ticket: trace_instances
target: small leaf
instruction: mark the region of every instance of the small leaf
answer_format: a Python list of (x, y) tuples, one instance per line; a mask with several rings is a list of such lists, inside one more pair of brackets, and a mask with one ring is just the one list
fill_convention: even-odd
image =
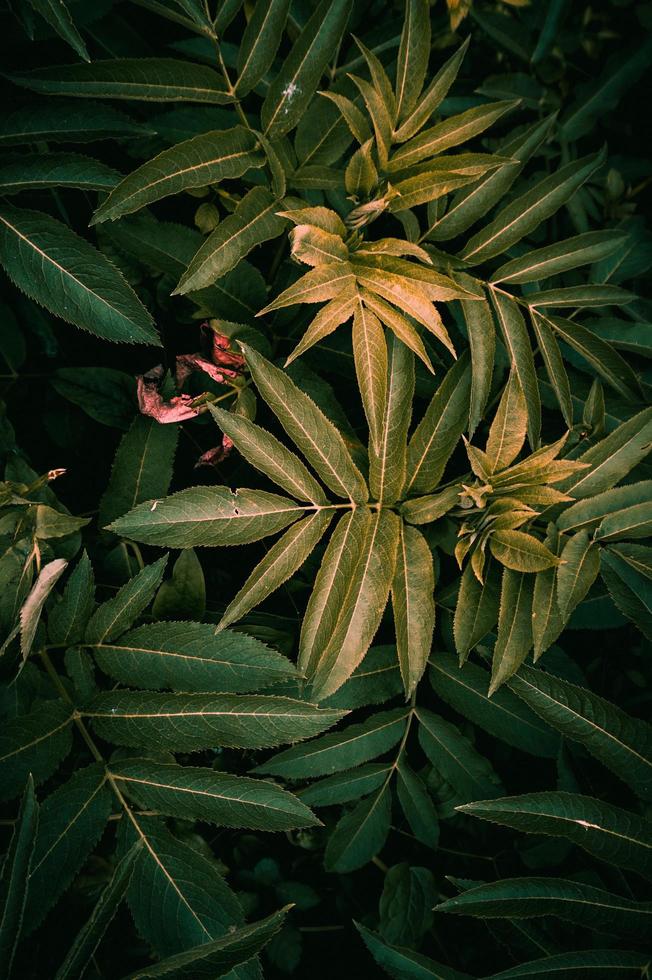
[(421, 778), (412, 771), (402, 760), (396, 767), (396, 789), (398, 798), (411, 830), (416, 838), (426, 846), (436, 850), (439, 838), (439, 825), (436, 808)]
[(598, 575), (600, 567), (600, 550), (598, 544), (590, 539), (587, 531), (581, 530), (568, 539), (561, 552), (561, 563), (557, 570), (557, 600), (562, 619), (567, 622), (572, 612), (585, 597)]
[(538, 449), (541, 424), (541, 405), (537, 379), (531, 346), (524, 319), (516, 302), (510, 297), (502, 292), (492, 291), (491, 295), (498, 322), (511, 365), (517, 376), (526, 402), (528, 418), (528, 439), (533, 450)]
[(463, 664), (467, 658), (469, 653), (495, 625), (498, 619), (500, 595), (500, 582), (496, 563), (492, 562), (485, 571), (483, 585), (478, 581), (471, 565), (467, 565), (462, 575), (453, 626), (456, 649)]
[(565, 422), (570, 430), (573, 425), (573, 403), (569, 379), (559, 345), (553, 331), (546, 318), (537, 315), (535, 311), (532, 311), (531, 321), (549, 381), (553, 389)]
[(401, 517), (410, 524), (422, 524), (434, 522), (442, 517), (459, 504), (460, 496), (460, 484), (455, 484), (435, 494), (427, 495), (410, 500), (401, 505)]
[(240, 98), (252, 90), (271, 68), (282, 39), (289, 8), (289, 0), (258, 0), (249, 20), (240, 45), (238, 54), (236, 92)]
[(396, 142), (404, 142), (416, 134), (434, 113), (445, 97), (450, 87), (458, 74), (459, 68), (468, 48), (468, 38), (437, 73), (409, 115), (401, 124), (394, 135)]
[(519, 572), (538, 572), (557, 565), (559, 560), (545, 545), (532, 535), (516, 530), (499, 530), (492, 533), (489, 540), (491, 552), (496, 559), (509, 569)]
[(133, 421), (127, 433), (123, 436), (117, 449), (108, 483), (100, 499), (99, 522), (102, 526), (125, 514), (138, 504), (153, 497), (165, 495), (169, 490), (178, 438), (178, 426), (174, 424), (162, 425), (153, 419), (138, 415)]
[(529, 575), (506, 567), (503, 572), (497, 640), (494, 649), (491, 681), (489, 692), (489, 697), (509, 678), (517, 671), (526, 658), (532, 646), (532, 617), (533, 583)]
[(159, 588), (152, 607), (152, 614), (155, 619), (174, 620), (185, 616), (200, 620), (204, 616), (206, 609), (206, 592), (204, 575), (201, 564), (193, 549), (184, 549), (174, 563), (171, 578), (164, 581)]
[(37, 786), (56, 771), (60, 763), (68, 754), (72, 746), (71, 730), (73, 711), (72, 705), (60, 700), (39, 701), (31, 712), (6, 722), (0, 737), (0, 799), (11, 799), (20, 793), (31, 772)]
[(477, 799), (478, 794), (483, 792), (492, 797), (500, 794), (501, 784), (488, 761), (476, 750), (468, 739), (452, 724), (427, 709), (419, 707), (415, 712), (419, 723), (419, 741), (426, 755), (439, 774), (452, 786), (461, 800)]
[(42, 567), (38, 577), (20, 611), (21, 653), (23, 661), (28, 657), (32, 647), (45, 603), (56, 583), (67, 567), (67, 562), (62, 559), (55, 559)]
[(504, 389), (490, 429), (485, 452), (492, 464), (492, 472), (506, 469), (517, 457), (524, 445), (527, 427), (527, 407), (517, 372), (513, 370)]
[(386, 391), (388, 364), (387, 348), (383, 329), (378, 318), (359, 301), (354, 313), (352, 338), (356, 375), (370, 434), (370, 444), (378, 445), (381, 435), (386, 398)]
[(84, 41), (73, 21), (66, 5), (62, 0), (29, 0), (32, 6), (65, 42), (69, 44), (84, 61), (90, 62), (88, 52)]
[(85, 642), (90, 644), (101, 643), (113, 639), (128, 629), (144, 609), (149, 605), (161, 581), (167, 561), (167, 555), (152, 564), (144, 568), (118, 591), (116, 595), (99, 606), (90, 619), (85, 632)]
[(48, 635), (51, 642), (58, 645), (72, 645), (81, 639), (95, 604), (94, 574), (88, 555), (84, 552), (75, 569), (68, 580), (61, 601), (53, 607), (48, 616)]
[(427, 69), (430, 51), (430, 17), (428, 3), (424, 0), (406, 0), (404, 21), (399, 48), (395, 87), (396, 99), (396, 119), (403, 122), (411, 113), (421, 92)]
[(406, 698), (412, 695), (423, 673), (431, 649), (435, 620), (435, 605), (433, 596), (435, 584), (432, 554), (424, 537), (417, 529), (401, 523), (395, 575), (392, 584), (392, 598), (398, 658), (401, 670)]
[(358, 803), (356, 807), (342, 817), (329, 838), (324, 857), (326, 871), (341, 873), (346, 873), (359, 869), (369, 862), (382, 848), (389, 833), (391, 818), (391, 793), (389, 787), (389, 778), (375, 793)]
[[(558, 599), (558, 582), (557, 577), (558, 568), (551, 567), (538, 573), (535, 578), (532, 611), (532, 627), (535, 663), (542, 654), (557, 638), (563, 630), (564, 624), (561, 614)], [(553, 554), (557, 555), (560, 547), (559, 534), (554, 525), (549, 525), (548, 532), (544, 543)]]

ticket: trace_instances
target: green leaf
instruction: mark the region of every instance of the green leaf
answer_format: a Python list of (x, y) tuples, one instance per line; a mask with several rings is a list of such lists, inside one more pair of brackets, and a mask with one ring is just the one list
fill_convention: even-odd
[(392, 584), (392, 602), (396, 635), (397, 651), (406, 697), (411, 697), (423, 673), (431, 649), (435, 620), (434, 588), (435, 584), (432, 554), (424, 536), (415, 528), (401, 523), (395, 575)]
[(568, 880), (552, 878), (513, 878), (473, 887), (437, 906), (436, 911), (493, 918), (526, 918), (548, 915), (557, 916), (576, 925), (586, 926), (597, 931), (636, 937), (645, 934), (652, 912), (652, 905), (632, 901), (591, 886)]
[(460, 800), (469, 800), (477, 798), (479, 794), (484, 793), (489, 797), (498, 796), (501, 790), (501, 783), (487, 759), (482, 756), (456, 726), (425, 708), (417, 707), (416, 714), (419, 724), (418, 732), (420, 745), (431, 763), (440, 775), (453, 787)]
[(412, 832), (417, 839), (426, 846), (435, 850), (439, 839), (439, 824), (436, 808), (421, 778), (417, 775), (406, 765), (404, 761), (400, 761), (396, 768), (396, 786), (397, 796)]
[(279, 203), (274, 195), (264, 187), (254, 187), (243, 197), (232, 214), (223, 219), (205, 241), (193, 258), (173, 294), (184, 294), (208, 286), (232, 270), (257, 245), (281, 234), (286, 224), (285, 220), (277, 215)]
[(630, 508), (649, 497), (652, 493), (652, 481), (646, 480), (611, 489), (579, 501), (565, 509), (556, 522), (560, 530), (567, 532), (573, 532), (585, 528), (589, 530), (595, 529), (604, 519), (619, 512)]
[(558, 485), (559, 489), (577, 499), (585, 499), (610, 489), (624, 477), (648, 455), (652, 441), (652, 408), (646, 408), (621, 424), (602, 440), (588, 449), (578, 458), (580, 462), (590, 464), (590, 468), (582, 471)]
[(362, 723), (348, 726), (340, 731), (327, 734), (305, 745), (295, 746), (275, 756), (254, 770), (256, 772), (295, 779), (324, 775), (350, 769), (357, 770), (360, 765), (386, 752), (399, 742), (404, 733), (410, 710), (398, 707), (389, 711), (375, 713)]
[(139, 840), (126, 855), (124, 855), (115, 868), (112, 876), (100, 895), (91, 915), (76, 937), (64, 961), (56, 973), (55, 980), (73, 980), (84, 973), (118, 908), (125, 896), (135, 864), (140, 857), (141, 845)]
[(341, 688), (325, 701), (326, 706), (350, 709), (382, 703), (399, 694), (402, 689), (402, 684), (395, 646), (383, 644), (371, 647), (363, 661)]
[(126, 58), (95, 61), (91, 63), (40, 68), (32, 71), (12, 74), (8, 76), (16, 85), (44, 94), (117, 99), (132, 99), (150, 102), (191, 102), (221, 104), (233, 101), (218, 73), (208, 67), (170, 58)]
[(315, 662), (308, 665), (306, 676), (312, 687), (313, 697), (318, 701), (332, 694), (348, 679), (365, 655), (378, 629), (388, 599), (396, 564), (400, 524), (400, 519), (390, 510), (381, 510), (374, 513), (368, 511), (362, 546), (346, 577), (348, 581), (345, 600), (341, 607), (332, 633), (322, 650), (317, 653)]
[(371, 446), (376, 446), (380, 444), (387, 393), (388, 355), (383, 328), (377, 317), (359, 300), (354, 312), (352, 339), (355, 366), (358, 385), (369, 429)]
[(529, 251), (524, 255), (503, 264), (491, 277), (492, 282), (506, 284), (519, 284), (539, 281), (599, 260), (612, 254), (622, 246), (624, 238), (617, 230), (607, 229), (599, 231), (587, 232), (559, 242)]
[(434, 877), (430, 871), (423, 867), (410, 866), (406, 861), (391, 867), (386, 873), (379, 905), (380, 921), (379, 926), (381, 933), (386, 940), (393, 942), (407, 942), (411, 944), (419, 944), (433, 925), (434, 919), (432, 908), (434, 901), (438, 898)]
[(84, 190), (110, 191), (120, 181), (120, 174), (112, 168), (94, 159), (74, 153), (45, 153), (27, 158), (23, 155), (6, 155), (0, 159), (0, 191), (4, 194), (11, 195), (25, 190), (63, 187)]
[(29, 879), (29, 889), (23, 935), (28, 935), (39, 926), (45, 916), (65, 892), (88, 858), (104, 831), (112, 806), (113, 796), (106, 782), (106, 776), (103, 765), (97, 763), (77, 770), (68, 780), (46, 798), (41, 805), (39, 827)]
[(505, 567), (503, 572), (497, 638), (493, 654), (491, 682), (489, 692), (489, 697), (509, 678), (517, 671), (527, 657), (533, 643), (532, 624), (533, 581), (528, 574)]
[(294, 796), (271, 782), (232, 775), (209, 769), (158, 763), (148, 759), (130, 759), (111, 764), (111, 774), (125, 791), (144, 807), (178, 819), (200, 820), (223, 826), (269, 831), (287, 830), (314, 825), (318, 822), (310, 810)]
[(652, 823), (637, 815), (590, 797), (564, 792), (541, 792), (473, 803), (456, 808), (462, 812), (520, 831), (566, 838), (597, 858), (634, 871), (649, 877), (652, 873)]
[(449, 370), (431, 400), (422, 419), (412, 435), (408, 447), (407, 471), (404, 493), (426, 493), (434, 489), (440, 481), (449, 458), (458, 442), (467, 422), (471, 380), (471, 371), (468, 357), (463, 354)]
[(558, 559), (545, 545), (532, 535), (518, 530), (497, 530), (492, 533), (489, 540), (491, 552), (496, 559), (509, 569), (525, 573), (542, 571), (558, 564)]
[[(608, 343), (597, 336), (590, 330), (573, 321), (556, 317), (545, 317), (546, 321), (558, 336), (584, 358), (592, 369), (628, 401), (640, 402), (640, 386), (636, 375), (625, 359)], [(538, 314), (533, 315), (538, 319)]]
[(519, 380), (526, 404), (528, 419), (528, 438), (533, 451), (538, 448), (541, 424), (541, 407), (539, 391), (533, 355), (525, 322), (518, 305), (509, 295), (492, 289), (491, 295), (496, 316), (512, 368)]
[(309, 806), (330, 806), (335, 804), (356, 801), (372, 792), (382, 784), (388, 775), (392, 767), (387, 763), (371, 763), (356, 766), (356, 768), (342, 773), (338, 773), (312, 783), (298, 793), (300, 799)]
[(652, 590), (650, 586), (649, 563), (649, 554), (641, 554), (641, 547), (633, 544), (619, 543), (617, 547), (611, 546), (604, 550), (601, 557), (601, 573), (610, 594), (619, 610), (628, 618), (632, 620), (646, 637), (652, 636)]
[(495, 692), (490, 700), (487, 693), (489, 678), (487, 671), (469, 662), (461, 669), (451, 654), (439, 650), (430, 661), (430, 679), (435, 692), (457, 712), (495, 737), (516, 748), (534, 755), (554, 759), (559, 751), (559, 738), (549, 726), (543, 723), (506, 686)]
[[(493, 373), (496, 342), (496, 333), (491, 309), (486, 299), (471, 301), (463, 300), (461, 304), (468, 335), (472, 365), (468, 431), (470, 439), (484, 415), (490, 392)], [(461, 285), (470, 288), (472, 282), (459, 272), (457, 278)]]
[(263, 601), (299, 570), (324, 535), (333, 517), (333, 511), (316, 511), (292, 526), (284, 534), (269, 550), (252, 572), (236, 596), (228, 606), (219, 623), (220, 630), (240, 619), (253, 608)]
[(502, 253), (536, 228), (568, 201), (579, 187), (604, 163), (605, 154), (603, 150), (597, 155), (588, 156), (567, 164), (539, 182), (500, 211), (492, 221), (471, 238), (461, 253), (466, 262), (475, 265)]
[(152, 324), (152, 318), (120, 273), (105, 256), (65, 225), (46, 214), (5, 205), (0, 211), (0, 261), (10, 279), (22, 291), (53, 314), (106, 340), (127, 343), (141, 343), (159, 346), (160, 342)]
[(360, 924), (355, 923), (357, 929), (377, 964), (387, 973), (396, 980), (471, 980), (468, 974), (464, 974), (450, 967), (437, 963), (429, 958), (410, 949), (390, 944)]
[(179, 980), (213, 980), (228, 973), (235, 967), (249, 960), (266, 945), (280, 929), (290, 906), (261, 920), (232, 931), (225, 936), (170, 957), (152, 966), (142, 967), (126, 980), (145, 980), (145, 978), (169, 977)]
[(273, 365), (252, 348), (241, 345), (254, 381), (260, 394), (277, 417), (282, 426), (329, 489), (339, 496), (363, 504), (368, 498), (368, 491), (363, 476), (353, 462), (341, 434), (309, 397), (294, 384), (287, 374)]
[(455, 644), (461, 663), (465, 662), (470, 652), (496, 624), (499, 615), (500, 583), (498, 568), (494, 561), (485, 570), (483, 585), (478, 581), (471, 565), (467, 565), (462, 575), (453, 624)]
[(380, 425), (380, 438), (377, 444), (371, 442), (369, 466), (370, 470), (369, 484), (373, 498), (382, 503), (392, 504), (400, 498), (405, 479), (407, 455), (407, 437), (411, 417), (415, 378), (413, 354), (405, 344), (390, 332), (387, 338), (387, 352), (388, 356), (385, 405)]
[(89, 523), (89, 519), (77, 518), (57, 510), (45, 504), (38, 504), (35, 509), (35, 522), (34, 531), (36, 539), (45, 540), (66, 537), (78, 531)]
[(391, 793), (388, 778), (375, 793), (358, 803), (356, 807), (341, 818), (328, 840), (324, 857), (324, 865), (327, 871), (343, 874), (359, 869), (369, 862), (383, 847), (389, 833), (391, 820)]
[(137, 415), (127, 433), (123, 436), (117, 449), (108, 483), (100, 499), (99, 522), (102, 527), (128, 512), (139, 503), (167, 493), (170, 485), (179, 432), (179, 427), (174, 424), (160, 424), (154, 419)]
[(270, 86), (261, 110), (261, 118), (265, 134), (271, 139), (275, 139), (289, 132), (300, 120), (317, 88), (321, 78), (344, 33), (351, 9), (350, 0), (322, 0), (304, 27), (285, 60), (279, 73)]
[(26, 599), (20, 611), (21, 654), (24, 661), (30, 654), (45, 603), (56, 583), (67, 567), (67, 562), (62, 559), (55, 559), (42, 566), (37, 579)]
[[(394, 135), (396, 142), (404, 142), (416, 134), (434, 113), (445, 97), (450, 87), (458, 74), (459, 68), (468, 48), (468, 38), (444, 64), (428, 86), (414, 108), (398, 128)], [(414, 31), (414, 46), (420, 44)], [(412, 82), (410, 82), (408, 91), (412, 92)], [(414, 18), (415, 26), (418, 21)]]
[(112, 107), (97, 103), (78, 104), (63, 100), (49, 99), (44, 102), (36, 102), (14, 108), (8, 107), (0, 116), (0, 145), (19, 145), (44, 141), (48, 143), (84, 143), (107, 139), (143, 136), (147, 134), (141, 123), (136, 123), (123, 113)]
[(295, 676), (295, 669), (288, 660), (252, 636), (225, 630), (216, 634), (214, 625), (190, 622), (167, 622), (146, 624), (121, 635), (119, 640), (95, 644), (92, 648), (99, 667), (109, 676), (126, 685), (153, 690), (166, 688), (187, 692), (213, 692), (244, 693), (254, 691)]
[(58, 394), (80, 408), (91, 418), (103, 425), (124, 430), (128, 429), (134, 418), (136, 388), (133, 378), (121, 371), (110, 368), (98, 367), (94, 368), (62, 367), (57, 369), (51, 379), (52, 386)]
[(180, 143), (164, 151), (124, 178), (97, 210), (92, 223), (96, 224), (123, 216), (170, 195), (223, 180), (240, 177), (249, 169), (263, 166), (264, 158), (257, 150), (257, 140), (253, 133), (240, 125), (231, 129), (209, 132)]
[(573, 404), (569, 379), (561, 352), (555, 335), (547, 320), (533, 312), (531, 318), (532, 325), (549, 380), (566, 424), (570, 430), (573, 426)]
[(455, 484), (435, 494), (427, 495), (409, 500), (401, 505), (401, 517), (410, 524), (422, 524), (431, 523), (443, 517), (459, 503), (460, 493), (460, 484)]
[(568, 738), (580, 742), (590, 753), (624, 781), (643, 799), (652, 800), (652, 726), (627, 714), (619, 708), (590, 691), (539, 670), (523, 667), (519, 675), (509, 681), (510, 688), (521, 698), (545, 721)]
[(60, 700), (38, 701), (32, 711), (6, 722), (0, 738), (0, 799), (11, 799), (20, 793), (31, 772), (37, 786), (53, 774), (72, 747), (71, 729), (73, 710), (72, 705)]
[(82, 638), (86, 625), (95, 605), (95, 593), (93, 568), (85, 551), (67, 582), (61, 601), (52, 608), (48, 616), (48, 636), (51, 643), (63, 646), (77, 643)]
[(586, 596), (598, 575), (600, 567), (600, 550), (598, 544), (590, 539), (587, 530), (581, 530), (567, 540), (560, 554), (561, 563), (557, 570), (557, 600), (562, 619), (567, 622), (572, 612)]
[(73, 21), (66, 5), (62, 0), (29, 0), (31, 5), (65, 42), (69, 44), (83, 60), (90, 63), (90, 58), (84, 41)]
[(588, 950), (577, 952), (565, 953), (549, 956), (513, 967), (491, 976), (488, 980), (526, 980), (533, 977), (559, 978), (565, 980), (580, 980), (588, 975), (597, 980), (608, 980), (615, 976), (634, 979), (639, 977), (648, 965), (644, 954), (626, 951), (604, 950)]
[[(535, 663), (541, 655), (557, 638), (563, 630), (564, 622), (561, 615), (558, 597), (557, 569), (552, 567), (538, 573), (535, 577), (532, 610), (532, 628)], [(556, 556), (559, 552), (560, 544), (558, 532), (554, 525), (549, 525), (547, 535), (544, 543)]]
[(138, 506), (108, 527), (116, 533), (145, 543), (179, 548), (204, 547), (250, 543), (280, 531), (304, 515), (306, 509), (288, 498), (262, 491), (248, 490), (232, 490), (227, 487), (192, 487), (157, 501), (148, 501)]
[(4, 977), (10, 978), (17, 944), (19, 940), (23, 924), (29, 877), (39, 820), (39, 808), (34, 791), (34, 780), (31, 773), (28, 778), (8, 850), (5, 857), (0, 875), (0, 902), (2, 906), (2, 913), (0, 917), (0, 968)]
[(309, 703), (288, 698), (261, 695), (205, 694), (163, 694), (130, 691), (101, 693), (83, 710), (84, 717), (92, 719), (94, 730), (108, 741), (132, 747), (156, 747), (178, 751), (194, 751), (219, 746), (238, 748), (255, 748), (270, 747), (311, 737), (340, 720), (346, 712), (317, 707)]
[(406, 0), (404, 21), (399, 49), (395, 84), (396, 102), (396, 119), (402, 122), (409, 117), (420, 95), (427, 70), (430, 51), (430, 14), (427, 0)]
[(126, 631), (150, 603), (161, 581), (167, 562), (167, 555), (152, 564), (145, 567), (119, 590), (116, 595), (99, 606), (90, 619), (85, 632), (85, 643), (90, 644), (98, 644), (113, 639)]
[(527, 407), (517, 372), (512, 369), (490, 428), (486, 446), (486, 454), (492, 464), (492, 472), (506, 469), (517, 457), (524, 445), (527, 427)]
[(238, 97), (242, 97), (252, 90), (271, 68), (282, 39), (289, 8), (289, 0), (257, 0), (239, 47), (237, 67), (238, 77), (235, 88)]
[(155, 619), (181, 619), (183, 616), (199, 620), (203, 618), (206, 610), (206, 589), (202, 566), (193, 549), (184, 549), (175, 562), (172, 571), (172, 577), (161, 584), (155, 598), (152, 608), (152, 613)]

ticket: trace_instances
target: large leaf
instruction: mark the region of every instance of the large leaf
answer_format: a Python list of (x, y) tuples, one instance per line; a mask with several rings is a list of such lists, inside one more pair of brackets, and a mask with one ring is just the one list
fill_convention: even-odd
[(167, 561), (167, 555), (151, 565), (144, 568), (118, 591), (114, 597), (106, 601), (96, 609), (88, 623), (85, 633), (85, 643), (96, 644), (113, 639), (129, 628), (140, 613), (149, 605), (161, 581)]
[(368, 863), (382, 848), (389, 833), (391, 818), (391, 793), (388, 777), (381, 787), (370, 796), (358, 803), (355, 808), (342, 817), (329, 838), (324, 857), (324, 863), (327, 871), (342, 873), (354, 871)]
[(541, 718), (568, 738), (578, 741), (594, 756), (628, 784), (642, 799), (652, 800), (652, 726), (628, 715), (619, 708), (590, 691), (542, 671), (525, 667), (509, 681), (510, 688), (530, 706)]
[(387, 338), (387, 353), (388, 357), (385, 404), (380, 426), (380, 436), (377, 443), (370, 444), (369, 483), (372, 496), (380, 502), (392, 504), (400, 497), (405, 479), (407, 454), (407, 437), (410, 421), (415, 379), (413, 354), (405, 344), (390, 332)]
[(84, 143), (107, 139), (143, 136), (148, 132), (144, 127), (113, 107), (99, 103), (76, 103), (52, 98), (42, 102), (36, 102), (7, 109), (0, 116), (0, 145), (16, 145), (34, 143), (42, 140), (48, 143)]
[(258, 0), (246, 28), (238, 53), (236, 93), (240, 97), (247, 94), (265, 75), (272, 65), (281, 41), (289, 8), (289, 0)]
[(503, 571), (497, 639), (495, 644), (492, 665), (492, 674), (489, 695), (493, 694), (503, 683), (517, 671), (526, 658), (532, 646), (532, 614), (533, 586), (532, 575), (507, 567)]
[(646, 408), (621, 424), (602, 440), (585, 451), (579, 458), (580, 462), (590, 464), (590, 468), (582, 471), (559, 484), (558, 488), (577, 499), (588, 498), (612, 488), (642, 460), (649, 454), (652, 441), (652, 408)]
[(435, 620), (434, 588), (435, 584), (432, 554), (426, 540), (417, 529), (402, 523), (400, 533), (395, 572), (392, 584), (392, 602), (396, 635), (397, 651), (406, 697), (411, 696), (423, 673), (431, 649)]
[(491, 296), (504, 343), (513, 369), (518, 377), (527, 408), (528, 422), (528, 438), (533, 451), (538, 448), (541, 424), (541, 405), (533, 354), (525, 322), (517, 303), (502, 291), (492, 290)]
[(501, 784), (490, 764), (473, 746), (469, 740), (460, 732), (456, 726), (425, 708), (418, 708), (416, 713), (419, 724), (419, 741), (426, 755), (439, 774), (454, 788), (460, 799), (467, 800), (477, 798), (479, 793), (488, 792), (489, 796), (499, 796)]
[(88, 555), (84, 552), (75, 569), (68, 580), (61, 601), (50, 612), (48, 618), (48, 635), (51, 642), (58, 645), (72, 645), (82, 638), (86, 625), (94, 607), (94, 574)]
[(24, 919), (29, 877), (39, 820), (39, 808), (34, 791), (34, 781), (30, 773), (21, 802), (20, 810), (15, 824), (13, 833), (0, 875), (0, 902), (2, 909), (0, 916), (0, 968), (3, 976), (9, 978)]
[(104, 339), (116, 342), (161, 345), (152, 324), (152, 318), (115, 266), (101, 253), (67, 226), (46, 214), (5, 205), (0, 211), (0, 263), (16, 286), (52, 313)]
[(381, 440), (387, 394), (388, 354), (383, 327), (377, 317), (359, 300), (354, 313), (352, 339), (356, 375), (369, 430), (369, 441), (371, 446), (378, 446)]
[(129, 430), (122, 438), (117, 450), (108, 483), (100, 500), (99, 523), (104, 526), (127, 512), (140, 503), (157, 496), (164, 496), (168, 491), (172, 476), (173, 465), (178, 439), (178, 426), (174, 424), (160, 424), (156, 420), (139, 415), (134, 420)]
[(407, 0), (405, 7), (405, 17), (399, 50), (395, 87), (396, 99), (396, 118), (401, 121), (405, 120), (413, 110), (421, 91), (427, 70), (430, 51), (430, 16), (428, 3), (424, 0)]
[(316, 90), (320, 79), (339, 43), (345, 30), (351, 8), (351, 0), (321, 0), (295, 42), (280, 71), (269, 88), (261, 110), (261, 118), (265, 133), (271, 139), (276, 139), (290, 131), (299, 121)]
[(70, 751), (72, 744), (71, 726), (73, 717), (73, 706), (63, 701), (57, 700), (37, 703), (34, 710), (5, 723), (0, 739), (0, 795), (3, 799), (15, 797), (21, 792), (30, 773), (38, 785), (51, 775)]
[(169, 195), (229, 178), (239, 177), (252, 167), (262, 167), (265, 158), (256, 152), (258, 144), (254, 134), (240, 125), (231, 129), (209, 132), (188, 140), (162, 152), (130, 174), (114, 189), (95, 214), (93, 222), (98, 223), (121, 217)]
[(508, 261), (492, 274), (492, 282), (506, 284), (518, 284), (538, 281), (596, 261), (613, 253), (622, 245), (624, 239), (617, 231), (607, 230), (588, 232), (553, 244), (529, 251), (521, 257)]
[(652, 873), (652, 823), (637, 815), (595, 799), (577, 794), (561, 792), (540, 792), (497, 800), (475, 802), (457, 808), (465, 813), (524, 832), (566, 838), (596, 857), (621, 867), (636, 871), (649, 877)]
[(534, 977), (544, 977), (550, 980), (581, 980), (589, 974), (593, 980), (610, 980), (614, 977), (635, 979), (647, 968), (647, 962), (644, 954), (628, 951), (607, 950), (603, 949), (564, 953), (545, 957), (524, 963), (492, 975), (488, 980), (529, 980)]
[(92, 646), (96, 660), (103, 671), (125, 685), (154, 690), (165, 688), (188, 692), (221, 692), (240, 693), (254, 691), (294, 676), (296, 670), (288, 660), (252, 636), (225, 630), (216, 634), (213, 625), (191, 622), (165, 622), (146, 624), (121, 635), (118, 640), (101, 642)]
[(311, 811), (295, 797), (271, 782), (236, 776), (204, 768), (184, 767), (142, 759), (114, 762), (111, 767), (112, 778), (144, 807), (178, 819), (201, 820), (218, 825), (268, 831), (285, 830), (314, 825), (317, 821)]
[(91, 191), (111, 191), (120, 180), (120, 174), (112, 168), (92, 158), (73, 153), (48, 153), (26, 158), (18, 155), (8, 155), (0, 158), (0, 192), (8, 195), (27, 190), (48, 189), (59, 187), (65, 187)]
[(355, 923), (357, 929), (370, 952), (379, 966), (388, 974), (396, 980), (473, 980), (468, 974), (460, 972), (448, 966), (440, 964), (425, 956), (405, 947), (390, 944), (382, 938), (358, 923)]

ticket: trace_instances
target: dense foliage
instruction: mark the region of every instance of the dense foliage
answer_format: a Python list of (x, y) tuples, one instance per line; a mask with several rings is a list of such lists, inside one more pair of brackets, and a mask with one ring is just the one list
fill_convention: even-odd
[(647, 974), (652, 906), (652, 728), (648, 722), (652, 618), (650, 338), (651, 304), (645, 297), (652, 243), (645, 221), (652, 167), (645, 158), (652, 7), (624, 0), (592, 4), (549, 0), (107, 0), (14, 0), (0, 11), (5, 101), (0, 117), (0, 262), (3, 274), (0, 526), (0, 778), (6, 855), (0, 880), (0, 975), (38, 978), (388, 976), (401, 979), (640, 977)]

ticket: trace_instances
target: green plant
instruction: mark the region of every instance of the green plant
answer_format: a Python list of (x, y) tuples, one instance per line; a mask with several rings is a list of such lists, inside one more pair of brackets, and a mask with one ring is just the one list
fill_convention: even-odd
[[(297, 970), (314, 909), (328, 909), (350, 938), (342, 963), (372, 963), (395, 977), (531, 976), (642, 975), (650, 914), (652, 749), (643, 643), (652, 638), (650, 532), (649, 303), (638, 294), (652, 257), (643, 217), (633, 212), (639, 169), (593, 137), (591, 128), (646, 71), (650, 42), (578, 90), (570, 56), (593, 51), (592, 21), (558, 4), (375, 2), (380, 28), (367, 31), (368, 5), (350, 0), (226, 2), (140, 0), (141, 10), (107, 1), (96, 11), (32, 1), (16, 8), (11, 30), (50, 31), (50, 38), (7, 73), (26, 101), (0, 118), (0, 143), (29, 149), (0, 155), (0, 261), (10, 281), (1, 347), (10, 386), (31, 382), (23, 364), (57, 357), (46, 395), (29, 396), (25, 415), (47, 430), (47, 454), (20, 450), (32, 437), (21, 411), (1, 420), (8, 450), (0, 500), (3, 709), (0, 779), (13, 831), (2, 874), (4, 972), (39, 977), (55, 957), (57, 975), (260, 977), (262, 949), (271, 975)], [(114, 359), (103, 341), (163, 347), (161, 367), (131, 346)], [(83, 61), (59, 68), (44, 50), (67, 42)], [(495, 42), (514, 60), (522, 69), (496, 75)], [(76, 915), (57, 936), (62, 897), (73, 894)], [(110, 474), (102, 431), (121, 432)], [(585, 639), (595, 627), (615, 636), (592, 654)], [(51, 146), (93, 142), (101, 159)], [(628, 644), (630, 660), (614, 664), (609, 643)], [(365, 885), (384, 872), (371, 904)], [(133, 101), (134, 119), (112, 104)], [(471, 44), (452, 33), (470, 24)], [(465, 58), (478, 58), (464, 84)]]

